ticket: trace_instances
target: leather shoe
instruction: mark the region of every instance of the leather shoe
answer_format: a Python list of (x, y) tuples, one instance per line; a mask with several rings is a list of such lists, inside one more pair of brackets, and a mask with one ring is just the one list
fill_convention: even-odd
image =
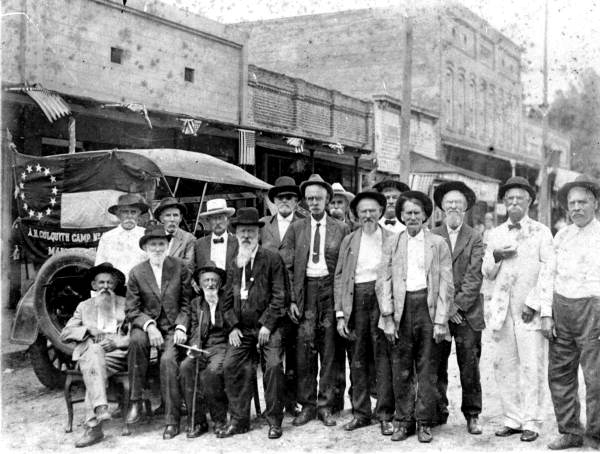
[(336, 425), (336, 421), (333, 416), (331, 412), (331, 410), (327, 409), (321, 409), (318, 414), (318, 418), (322, 421), (325, 426), (334, 426)]
[(168, 440), (173, 438), (179, 434), (179, 425), (172, 424), (167, 424), (163, 433), (163, 438), (164, 440)]
[(536, 432), (529, 430), (524, 430), (521, 435), (520, 440), (524, 442), (531, 442), (535, 441), (538, 437), (540, 435)]
[(108, 405), (98, 405), (94, 410), (96, 420), (100, 422), (101, 421), (106, 421), (111, 419), (111, 414), (108, 409)]
[(242, 434), (248, 432), (248, 426), (242, 425), (235, 422), (232, 422), (228, 425), (221, 431), (216, 434), (217, 438), (227, 438), (233, 436), (237, 434)]
[(312, 420), (316, 418), (316, 412), (314, 408), (304, 407), (296, 417), (292, 420), (292, 425), (297, 426), (301, 426), (307, 423)]
[(520, 429), (516, 429), (506, 426), (503, 427), (503, 428), (495, 432), (495, 435), (499, 437), (506, 437), (517, 434), (524, 432)]
[(432, 441), (433, 437), (431, 433), (431, 427), (426, 425), (420, 425), (419, 424), (417, 433), (418, 439), (418, 441), (422, 443), (428, 443)]
[(574, 447), (579, 447), (583, 446), (583, 437), (577, 435), (571, 434), (563, 434), (548, 444), (547, 447), (551, 450), (559, 450), (568, 449)]
[(352, 420), (344, 425), (343, 428), (346, 431), (352, 431), (356, 429), (362, 428), (370, 425), (371, 423), (370, 419), (364, 418), (360, 418), (354, 417)]
[(141, 421), (143, 412), (142, 408), (142, 404), (141, 400), (131, 401), (129, 410), (127, 414), (126, 423), (131, 425), (139, 423)]
[(214, 426), (214, 430), (215, 434), (219, 434), (217, 433), (221, 432), (226, 429), (227, 425), (227, 422), (225, 421), (215, 421)]
[(271, 439), (276, 439), (281, 437), (282, 435), (282, 430), (281, 426), (271, 425), (268, 432), (268, 438)]
[(467, 418), (467, 428), (469, 433), (472, 434), (477, 435), (482, 434), (482, 427), (480, 423), (479, 424), (478, 416), (470, 416), (468, 417)]
[(393, 423), (390, 421), (381, 421), (380, 424), (381, 430), (381, 434), (384, 436), (390, 436), (393, 434), (394, 430)]
[(402, 425), (396, 425), (394, 428), (391, 438), (392, 441), (402, 441), (408, 438), (408, 429), (406, 426)]
[(204, 423), (197, 424), (196, 423), (192, 429), (192, 426), (188, 427), (187, 434), (186, 433), (187, 438), (196, 438), (202, 435), (207, 432), (208, 432), (208, 425), (205, 421)]
[(99, 425), (92, 427), (86, 427), (84, 434), (75, 444), (75, 448), (81, 448), (90, 446), (102, 440), (104, 436), (101, 425)]

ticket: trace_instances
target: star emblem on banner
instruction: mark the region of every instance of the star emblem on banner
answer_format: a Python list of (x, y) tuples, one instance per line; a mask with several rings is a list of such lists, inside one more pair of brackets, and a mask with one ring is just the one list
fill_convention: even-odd
[[(57, 197), (59, 194), (56, 177), (52, 173), (50, 168), (44, 167), (39, 163), (33, 163), (26, 166), (24, 171), (20, 175), (20, 177), (15, 189), (15, 197), (21, 200), (23, 209), (29, 218), (41, 221), (43, 218), (51, 215), (57, 202)], [(34, 184), (35, 180), (41, 178), (46, 178), (50, 184), (49, 194), (41, 196), (38, 200), (34, 200), (31, 192), (28, 191), (28, 185)], [(42, 207), (40, 210), (35, 210), (35, 206)], [(46, 205), (51, 205), (44, 209)]]

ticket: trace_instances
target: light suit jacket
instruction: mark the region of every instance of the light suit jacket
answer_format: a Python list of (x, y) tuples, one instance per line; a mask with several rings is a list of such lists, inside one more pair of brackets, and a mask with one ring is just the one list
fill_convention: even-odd
[(179, 228), (178, 228), (173, 235), (171, 241), (169, 253), (170, 256), (180, 258), (187, 264), (190, 271), (194, 271), (194, 247), (196, 239), (194, 235)]
[[(403, 314), (406, 290), (407, 266), (410, 259), (407, 255), (408, 241), (408, 234), (406, 230), (397, 235), (394, 235), (388, 243), (384, 245), (384, 253), (376, 284), (376, 292), (381, 314), (378, 327), (384, 329), (387, 322), (393, 322), (397, 330)], [(424, 260), (427, 279), (427, 302), (430, 316), (432, 323), (445, 325), (447, 334), (446, 340), (451, 340), (447, 323), (448, 323), (450, 309), (453, 303), (454, 291), (451, 254), (448, 246), (443, 238), (428, 231), (424, 231), (424, 245), (425, 251)], [(383, 318), (389, 315), (393, 315), (393, 319), (389, 317)]]

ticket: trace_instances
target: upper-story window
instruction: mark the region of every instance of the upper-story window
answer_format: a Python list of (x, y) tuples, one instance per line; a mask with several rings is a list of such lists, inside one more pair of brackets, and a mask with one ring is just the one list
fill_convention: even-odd
[(184, 71), (184, 79), (186, 82), (190, 82), (193, 83), (194, 81), (194, 76), (195, 72), (194, 69), (187, 67), (186, 67)]
[(112, 63), (122, 64), (123, 56), (123, 49), (116, 47), (111, 47), (110, 59)]
[(454, 125), (454, 117), (453, 113), (454, 105), (454, 69), (449, 65), (446, 69), (444, 88), (445, 125), (447, 129), (453, 129)]

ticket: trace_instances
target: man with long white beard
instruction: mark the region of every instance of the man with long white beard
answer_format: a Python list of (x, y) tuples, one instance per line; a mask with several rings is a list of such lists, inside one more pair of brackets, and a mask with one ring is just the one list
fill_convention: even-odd
[(72, 358), (78, 364), (86, 388), (85, 401), (87, 411), (84, 436), (76, 442), (76, 447), (87, 447), (103, 439), (102, 422), (110, 418), (106, 390), (109, 376), (127, 368), (127, 357), (128, 337), (121, 330), (124, 319), (125, 297), (114, 294), (118, 284), (123, 285), (126, 277), (109, 263), (103, 263), (90, 269), (86, 274), (86, 279), (97, 294), (78, 305), (73, 315), (61, 332), (61, 341), (76, 343)]
[(257, 365), (255, 352), (258, 345), (264, 368), (263, 376), (266, 406), (265, 416), (269, 424), (268, 438), (274, 439), (282, 436), (284, 376), (283, 371), (283, 348), (281, 331), (278, 327), (284, 314), (288, 297), (285, 285), (285, 267), (280, 255), (259, 246), (259, 230), (264, 224), (259, 218), (258, 211), (252, 207), (239, 209), (237, 217), (232, 222), (239, 245), (237, 256), (234, 264), (228, 268), (226, 293), (224, 302), (225, 322), (229, 331), (229, 348), (225, 357), (225, 388), (228, 399), (231, 418), (229, 425), (216, 436), (223, 438), (249, 431), (250, 408)]
[(183, 260), (167, 255), (168, 237), (162, 225), (154, 225), (147, 228), (139, 243), (140, 247), (146, 251), (149, 259), (137, 265), (131, 270), (127, 287), (126, 306), (127, 320), (131, 323), (130, 346), (128, 360), (131, 405), (127, 417), (127, 423), (134, 424), (140, 421), (142, 414), (141, 407), (142, 393), (145, 383), (151, 347), (161, 350), (160, 361), (160, 381), (162, 398), (165, 405), (165, 419), (166, 425), (163, 435), (163, 439), (171, 439), (179, 433), (180, 411), (181, 398), (178, 379), (178, 353), (175, 344), (186, 343), (189, 320), (191, 288), (190, 281), (190, 271)]

